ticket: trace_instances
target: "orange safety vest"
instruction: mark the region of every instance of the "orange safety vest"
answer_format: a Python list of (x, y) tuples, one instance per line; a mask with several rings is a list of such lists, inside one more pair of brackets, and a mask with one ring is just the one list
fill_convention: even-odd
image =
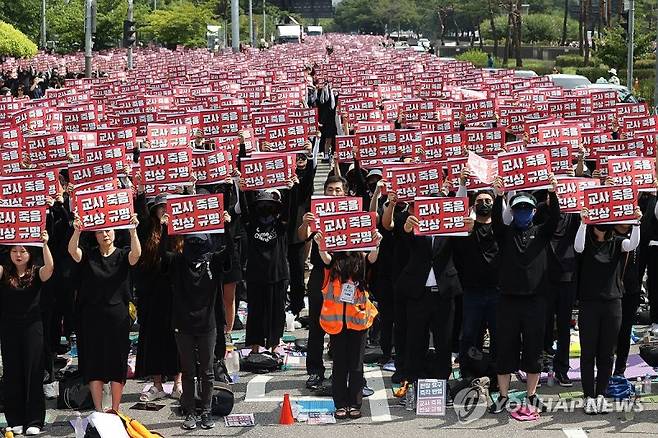
[(340, 333), (343, 329), (343, 321), (345, 321), (348, 329), (360, 331), (365, 330), (372, 326), (374, 318), (378, 313), (377, 309), (369, 299), (367, 291), (357, 288), (354, 304), (340, 302), (340, 298), (342, 287), (341, 281), (337, 278), (330, 282), (329, 275), (329, 270), (325, 270), (325, 284), (322, 291), (324, 299), (320, 317), (320, 325), (326, 333), (331, 335)]

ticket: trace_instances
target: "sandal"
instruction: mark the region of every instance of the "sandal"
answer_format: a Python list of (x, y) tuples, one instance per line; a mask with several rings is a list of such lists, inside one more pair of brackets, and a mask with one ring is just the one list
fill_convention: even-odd
[(358, 419), (362, 417), (362, 414), (360, 408), (350, 408), (349, 413), (349, 417), (352, 419)]
[(337, 408), (334, 414), (334, 417), (337, 419), (347, 419), (349, 414), (347, 408)]

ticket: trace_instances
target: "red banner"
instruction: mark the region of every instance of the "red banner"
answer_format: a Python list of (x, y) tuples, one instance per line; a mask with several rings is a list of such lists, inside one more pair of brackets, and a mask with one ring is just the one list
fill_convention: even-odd
[(168, 198), (166, 209), (169, 216), (169, 234), (175, 234), (210, 233), (224, 233), (224, 215), (223, 194), (204, 194), (206, 195), (182, 196), (173, 196)]
[(7, 245), (42, 246), (41, 234), (45, 230), (46, 222), (46, 212), (47, 210), (45, 206), (40, 206), (36, 207), (4, 207), (0, 208), (0, 244)]
[(97, 132), (69, 132), (67, 134), (69, 142), (69, 147), (73, 163), (77, 163), (82, 161), (82, 151), (97, 146)]
[(193, 174), (192, 165), (192, 150), (188, 147), (180, 147), (176, 148), (163, 150), (141, 150), (139, 160), (144, 184), (168, 185), (181, 184), (186, 185), (191, 183)]
[(330, 252), (345, 251), (365, 251), (374, 249), (376, 246), (372, 237), (376, 231), (376, 213), (372, 212), (357, 212), (353, 213), (339, 214), (320, 217), (320, 221), (319, 230), (322, 234), (324, 239), (321, 246), (322, 250)]
[(460, 157), (464, 155), (464, 148), (462, 132), (423, 132), (424, 160), (431, 161), (445, 161), (452, 158)]
[(466, 147), (471, 151), (476, 153), (481, 156), (494, 156), (504, 150), (505, 138), (505, 127), (499, 127), (497, 128), (469, 128), (463, 131)]
[(498, 157), (498, 169), (499, 175), (503, 178), (504, 188), (507, 190), (522, 190), (546, 188), (550, 186), (551, 161), (548, 151), (542, 150), (543, 151), (520, 152), (501, 154)]
[(68, 141), (66, 133), (25, 135), (23, 144), (28, 160), (31, 164), (44, 165), (57, 165), (66, 164), (68, 160), (69, 148)]
[(583, 190), (588, 187), (592, 187), (599, 186), (599, 182), (597, 179), (576, 177), (559, 177), (556, 192), (559, 201), (561, 213), (580, 213), (584, 205), (584, 195)]
[(265, 140), (268, 144), (270, 151), (292, 152), (299, 151), (304, 151), (305, 147), (305, 143), (308, 137), (308, 133), (305, 126), (301, 124), (297, 125), (287, 124), (289, 125), (272, 125), (267, 128), (265, 132)]
[(227, 152), (221, 148), (220, 150), (210, 151), (193, 150), (193, 170), (196, 180), (196, 185), (204, 185), (209, 184), (224, 183), (230, 175), (231, 165), (227, 158)]
[(181, 146), (187, 146), (192, 136), (192, 131), (189, 125), (184, 125), (156, 124), (152, 123), (147, 126), (147, 139), (150, 148), (171, 148)]
[(635, 213), (635, 209), (637, 205), (637, 199), (636, 192), (632, 187), (614, 186), (600, 186), (598, 187), (591, 187), (583, 189), (584, 197), (584, 207), (588, 209), (589, 215), (585, 222), (588, 224), (613, 223), (635, 223), (637, 220)]
[(137, 146), (137, 137), (136, 128), (132, 127), (125, 127), (121, 128), (100, 128), (97, 130), (98, 138), (97, 136), (98, 146), (122, 146), (129, 150), (134, 150)]
[(359, 212), (363, 211), (363, 199), (360, 197), (351, 197), (319, 196), (313, 196), (311, 200), (310, 212), (314, 213), (316, 220), (310, 224), (311, 231), (317, 231), (320, 223), (320, 217), (329, 215)]
[(79, 216), (82, 222), (82, 230), (87, 231), (93, 231), (111, 229), (124, 229), (133, 227), (130, 223), (134, 211), (133, 204), (132, 191), (127, 189), (107, 191), (74, 193), (74, 201), (75, 210)]
[(114, 157), (110, 158), (105, 158), (98, 161), (87, 162), (75, 164), (70, 164), (68, 167), (70, 182), (75, 186), (88, 183), (117, 178), (119, 174), (123, 172), (123, 157)]
[(419, 165), (398, 166), (391, 168), (391, 190), (396, 193), (400, 201), (404, 201), (411, 202), (417, 197), (429, 196), (430, 194), (440, 192), (442, 181), (442, 169), (437, 162), (432, 164), (417, 166)]
[(631, 186), (635, 189), (641, 191), (656, 191), (654, 183), (656, 176), (656, 159), (645, 157), (609, 157), (607, 164), (608, 174), (613, 181), (615, 185), (626, 186)]
[(438, 236), (442, 235), (457, 236), (464, 236), (469, 233), (463, 220), (469, 215), (468, 210), (468, 198), (440, 197), (430, 197), (426, 198), (416, 198), (414, 202), (413, 213), (415, 217), (419, 220), (419, 225), (415, 227), (414, 234), (420, 236)]
[(355, 135), (345, 135), (343, 136), (336, 136), (335, 140), (336, 146), (336, 157), (338, 163), (352, 163), (354, 159), (354, 149)]
[(357, 157), (360, 161), (362, 166), (366, 167), (381, 164), (383, 160), (400, 158), (401, 154), (398, 144), (399, 139), (397, 131), (391, 131), (387, 132), (361, 133), (355, 134), (355, 141), (357, 148)]
[(36, 207), (46, 205), (46, 199), (50, 196), (48, 179), (45, 177), (20, 177), (0, 178), (0, 193), (2, 197), (0, 200), (0, 207)]
[(548, 144), (540, 143), (538, 144), (530, 144), (526, 145), (527, 151), (546, 150), (549, 152), (551, 160), (551, 168), (553, 173), (557, 175), (568, 174), (573, 168), (572, 159), (573, 155), (571, 151), (571, 145), (567, 143), (553, 144)]
[(242, 158), (242, 177), (246, 185), (247, 190), (261, 190), (271, 188), (283, 189), (288, 188), (288, 181), (294, 176), (296, 164), (295, 158), (295, 154), (265, 153), (255, 153), (250, 157)]

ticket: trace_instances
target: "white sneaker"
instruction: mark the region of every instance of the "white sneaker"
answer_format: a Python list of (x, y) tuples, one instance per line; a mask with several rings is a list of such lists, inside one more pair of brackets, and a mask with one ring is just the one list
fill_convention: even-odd
[(32, 427), (27, 428), (26, 433), (27, 436), (32, 436), (39, 435), (41, 431), (40, 428), (39, 428), (35, 426), (30, 426)]
[(588, 396), (585, 400), (584, 411), (585, 414), (590, 415), (594, 415), (598, 414), (597, 405), (597, 400), (593, 398), (589, 397)]
[(603, 395), (599, 395), (596, 400), (597, 409), (599, 414), (608, 414), (609, 410), (607, 401)]
[(658, 323), (653, 323), (650, 328), (649, 331), (652, 336), (658, 336)]
[(149, 390), (145, 392), (140, 395), (140, 401), (145, 402), (152, 402), (166, 397), (168, 395), (163, 391), (158, 390), (155, 386), (152, 386)]
[(174, 388), (172, 391), (171, 396), (173, 399), (180, 400), (180, 399), (182, 395), (182, 389), (179, 387), (174, 387)]
[(10, 428), (14, 435), (22, 435), (23, 433), (23, 426), (16, 426)]

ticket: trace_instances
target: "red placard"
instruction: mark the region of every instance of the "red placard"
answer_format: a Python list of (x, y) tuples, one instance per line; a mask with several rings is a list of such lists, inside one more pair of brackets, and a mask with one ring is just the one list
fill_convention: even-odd
[(97, 146), (97, 132), (68, 132), (69, 147), (73, 163), (77, 163), (82, 161), (82, 151)]
[(494, 156), (504, 150), (505, 138), (505, 127), (499, 127), (495, 128), (469, 128), (462, 132), (465, 137), (465, 144), (468, 150), (476, 153), (481, 156)]
[(132, 127), (123, 127), (119, 128), (100, 128), (97, 130), (98, 138), (97, 136), (98, 146), (122, 146), (129, 150), (134, 150), (137, 146), (137, 137), (136, 128)]
[(383, 160), (394, 159), (398, 158), (402, 155), (398, 146), (398, 135), (396, 131), (389, 131), (387, 132), (361, 133), (355, 134), (355, 140), (357, 148), (357, 157), (361, 162), (364, 167), (381, 164)]
[(463, 114), (466, 123), (490, 121), (495, 120), (495, 101), (491, 99), (477, 99), (473, 100), (452, 102), (451, 107), (459, 112), (460, 118)]
[(349, 251), (367, 251), (376, 248), (373, 238), (376, 231), (376, 213), (372, 212), (357, 212), (353, 213), (339, 214), (320, 217), (320, 223), (318, 228), (324, 237), (321, 245), (321, 249), (328, 252)]
[(398, 130), (400, 152), (405, 157), (418, 157), (422, 155), (423, 147), (424, 144), (423, 139), (422, 131), (413, 129)]
[(283, 189), (288, 188), (288, 181), (294, 176), (296, 164), (295, 158), (295, 154), (267, 153), (255, 153), (250, 157), (242, 158), (242, 177), (246, 185), (246, 190), (261, 190), (271, 188)]
[(626, 186), (631, 186), (640, 191), (656, 191), (654, 183), (656, 175), (656, 159), (645, 157), (609, 157), (607, 164), (608, 174), (615, 185)]
[(23, 162), (20, 151), (19, 149), (0, 148), (0, 174), (5, 175), (10, 175), (20, 170)]
[(572, 169), (573, 171), (571, 145), (565, 142), (564, 143), (554, 144), (546, 144), (542, 143), (536, 144), (527, 144), (526, 147), (528, 151), (541, 150), (546, 150), (549, 152), (551, 160), (551, 169), (554, 174), (559, 175), (568, 174)]
[(427, 196), (440, 191), (442, 183), (442, 169), (438, 163), (423, 165), (413, 165), (392, 167), (390, 180), (391, 184), (391, 190), (396, 193), (400, 201), (412, 201), (417, 197)]
[(158, 124), (152, 123), (147, 126), (147, 139), (150, 148), (162, 148), (183, 146), (187, 146), (192, 136), (192, 131), (190, 126), (185, 124), (180, 125), (168, 124)]
[(31, 164), (44, 165), (57, 165), (66, 164), (68, 160), (69, 149), (67, 133), (46, 133), (48, 134), (25, 135), (23, 146), (28, 160)]
[(355, 135), (344, 135), (342, 136), (336, 136), (335, 140), (336, 148), (336, 156), (338, 163), (349, 163), (353, 162), (354, 158), (354, 149)]
[(520, 190), (537, 189), (550, 187), (551, 162), (549, 152), (545, 150), (540, 151), (520, 152), (501, 154), (498, 157), (498, 171), (503, 180), (505, 190)]
[[(454, 159), (448, 160), (447, 165), (447, 178), (450, 183), (453, 190), (457, 190), (461, 173), (463, 168), (468, 165), (468, 157), (463, 157)], [(467, 179), (466, 186), (468, 191), (472, 191), (491, 187), (491, 184), (487, 184), (479, 180), (476, 175), (472, 174), (470, 178)]]
[(37, 206), (33, 207), (0, 207), (0, 244), (5, 245), (42, 246), (41, 234), (45, 230), (46, 222), (46, 214), (47, 208), (44, 206)]
[(363, 199), (360, 197), (353, 197), (317, 196), (313, 196), (311, 200), (310, 212), (314, 213), (316, 220), (310, 224), (311, 231), (317, 231), (320, 223), (319, 217), (328, 215), (358, 212), (363, 211)]
[(268, 143), (269, 150), (271, 151), (292, 152), (305, 150), (305, 146), (308, 136), (305, 125), (301, 124), (294, 125), (292, 124), (287, 124), (285, 125), (269, 125), (265, 131), (265, 139)]
[(174, 196), (168, 197), (166, 208), (169, 219), (169, 234), (176, 234), (209, 233), (224, 233), (224, 215), (223, 194), (203, 194), (205, 195), (182, 196)]
[(192, 153), (190, 147), (178, 147), (165, 150), (152, 149), (141, 150), (139, 160), (143, 180), (145, 184), (166, 185), (186, 185), (191, 183), (193, 174), (192, 165)]
[(445, 161), (449, 159), (460, 157), (464, 155), (464, 145), (462, 132), (440, 132), (435, 131), (431, 132), (423, 132), (423, 138), (424, 160), (431, 161)]
[(554, 123), (547, 124), (538, 125), (537, 139), (539, 143), (544, 143), (559, 144), (566, 143), (570, 145), (573, 151), (578, 150), (581, 142), (581, 132), (580, 127), (576, 124)]
[(0, 207), (36, 207), (46, 205), (46, 199), (50, 196), (49, 189), (49, 180), (45, 177), (18, 177), (0, 178), (0, 194), (3, 198), (0, 198)]
[(252, 112), (252, 122), (255, 136), (262, 139), (265, 135), (266, 128), (271, 125), (287, 124), (289, 120), (287, 112), (285, 108), (279, 110), (259, 112)]
[(468, 198), (464, 197), (422, 197), (415, 199), (414, 203), (413, 212), (414, 216), (419, 220), (419, 225), (414, 228), (414, 234), (420, 236), (439, 236), (443, 235), (456, 236), (464, 236), (469, 233), (463, 220), (469, 215), (468, 210)]
[(212, 151), (193, 150), (193, 170), (196, 180), (196, 185), (203, 185), (220, 183), (224, 183), (230, 175), (230, 171), (231, 165), (227, 158), (227, 152), (222, 149)]
[(117, 229), (134, 228), (130, 223), (134, 211), (133, 204), (132, 191), (128, 189), (121, 189), (119, 190), (113, 190), (93, 192), (74, 192), (74, 202), (75, 210), (81, 219), (83, 231), (93, 231), (109, 229)]
[(589, 224), (618, 223), (636, 223), (637, 219), (635, 212), (637, 201), (636, 191), (632, 187), (616, 186), (607, 186), (590, 187), (583, 189), (584, 197), (584, 207), (588, 209), (589, 214), (587, 219), (583, 222)]
[[(103, 158), (99, 161), (94, 161), (75, 164), (70, 164), (68, 167), (70, 182), (74, 187), (78, 185), (110, 179), (115, 179), (123, 170), (123, 157), (117, 157)], [(102, 154), (102, 148), (97, 148)]]
[(556, 192), (560, 206), (560, 213), (575, 213), (580, 214), (584, 205), (584, 195), (583, 190), (588, 187), (595, 187), (600, 185), (598, 179), (575, 177), (559, 177)]

